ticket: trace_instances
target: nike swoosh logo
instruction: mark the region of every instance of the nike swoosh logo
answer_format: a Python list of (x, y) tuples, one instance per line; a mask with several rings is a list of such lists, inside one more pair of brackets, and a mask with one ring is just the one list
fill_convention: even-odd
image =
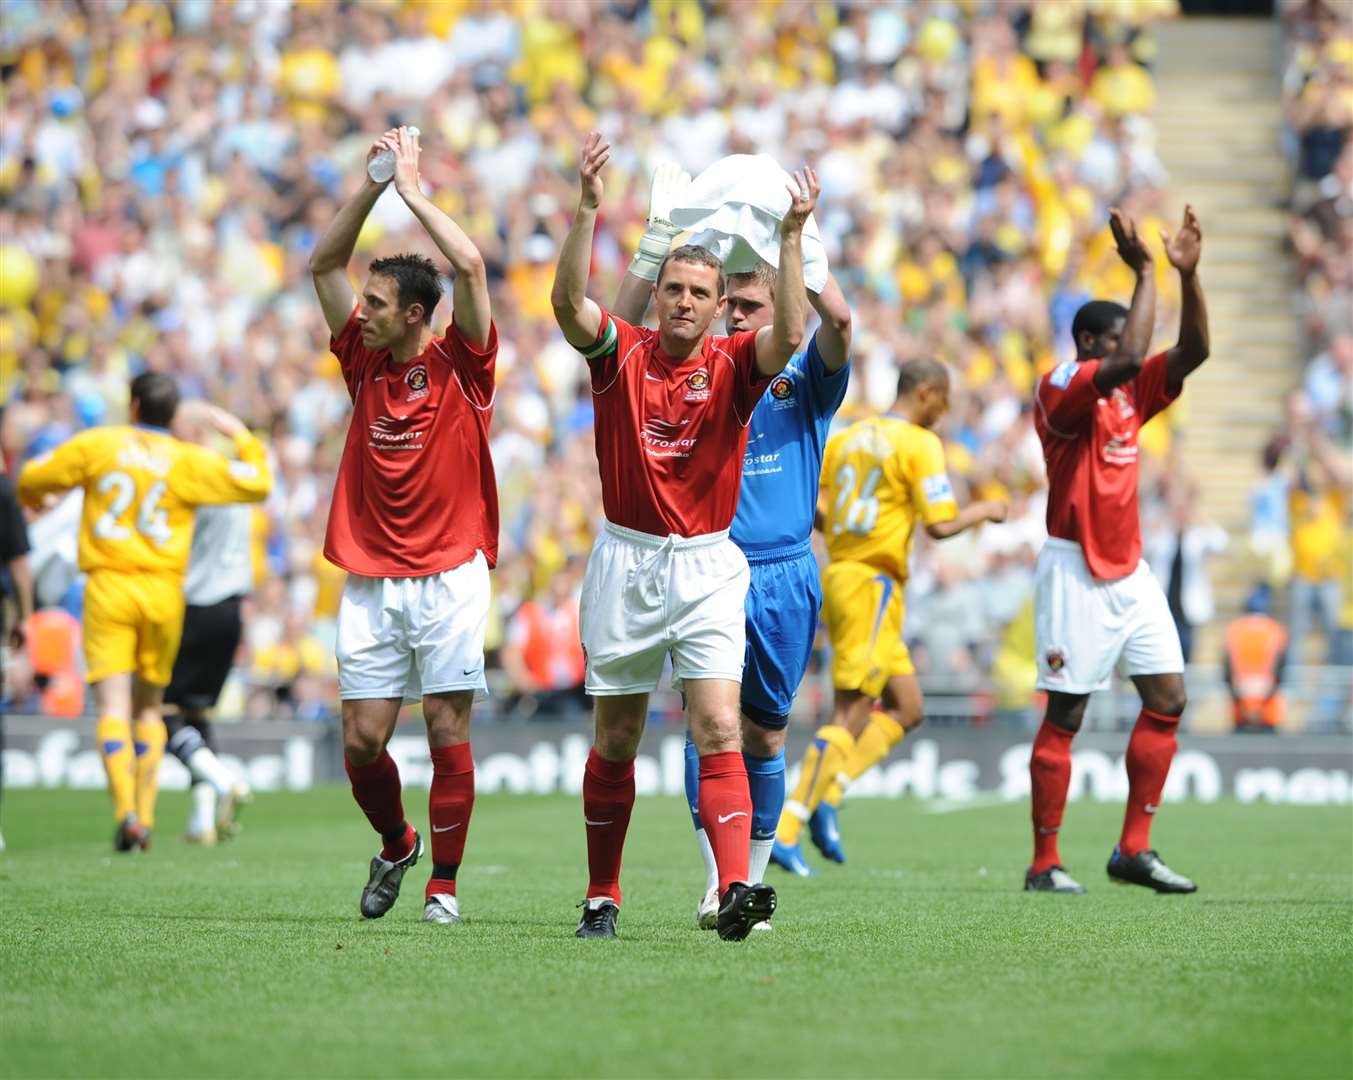
[(725, 815), (717, 815), (717, 821), (719, 824), (723, 824), (737, 817), (747, 817), (749, 816), (747, 812), (738, 811)]
[(664, 380), (646, 373), (645, 378), (650, 381), (663, 382)]
[(463, 676), (470, 676), (475, 674), (479, 672), (480, 668), (477, 667), (469, 669), (463, 669)]
[(1149, 804), (1149, 803), (1144, 805), (1143, 809), (1146, 814), (1156, 814), (1160, 806)]
[(382, 376), (377, 376), (373, 377), (373, 382), (381, 381), (385, 381), (386, 376), (380, 375)]
[(613, 824), (613, 821), (595, 821), (585, 818), (585, 824), (588, 826), (603, 826)]
[(1060, 831), (1056, 828), (1049, 828), (1039, 827), (1037, 831), (1039, 835), (1053, 835)]
[(461, 823), (456, 823), (442, 828), (432, 825), (432, 831), (435, 833), (449, 832), (460, 826)]

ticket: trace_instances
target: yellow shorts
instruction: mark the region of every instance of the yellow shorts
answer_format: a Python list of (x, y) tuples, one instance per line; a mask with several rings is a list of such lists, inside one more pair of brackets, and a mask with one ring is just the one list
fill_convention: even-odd
[(866, 563), (838, 562), (829, 565), (823, 573), (823, 612), (832, 649), (832, 676), (834, 688), (841, 690), (857, 690), (871, 697), (879, 696), (887, 680), (895, 676), (914, 674), (914, 668), (902, 634), (905, 610), (903, 584)]
[(90, 574), (85, 588), (83, 616), (83, 644), (87, 669), (86, 680), (93, 684), (114, 675), (134, 673), (147, 683), (159, 686), (169, 685), (181, 638), (185, 606), (181, 580), (170, 576), (98, 570)]

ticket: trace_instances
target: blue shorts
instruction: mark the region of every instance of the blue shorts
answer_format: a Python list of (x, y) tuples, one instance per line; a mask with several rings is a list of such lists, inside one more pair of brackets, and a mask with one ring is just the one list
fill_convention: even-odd
[(745, 552), (750, 568), (750, 582), (746, 599), (746, 648), (741, 695), (743, 711), (756, 723), (772, 730), (784, 728), (796, 693), (810, 660), (822, 601), (819, 569), (808, 540), (795, 545), (770, 550)]

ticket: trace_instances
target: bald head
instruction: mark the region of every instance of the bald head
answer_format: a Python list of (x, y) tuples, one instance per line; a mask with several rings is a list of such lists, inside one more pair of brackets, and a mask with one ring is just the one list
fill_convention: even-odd
[(919, 426), (929, 428), (939, 421), (949, 407), (950, 376), (947, 369), (941, 362), (929, 357), (908, 359), (901, 367), (899, 373), (896, 411)]
[(900, 367), (897, 389), (898, 398), (907, 397), (922, 386), (948, 390), (950, 380), (948, 370), (943, 364), (931, 357), (918, 357), (907, 361)]

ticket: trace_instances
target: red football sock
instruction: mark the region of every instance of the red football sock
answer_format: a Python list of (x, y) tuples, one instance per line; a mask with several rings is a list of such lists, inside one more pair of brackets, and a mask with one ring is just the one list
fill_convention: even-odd
[(1060, 863), (1058, 841), (1071, 775), (1071, 745), (1074, 733), (1044, 720), (1035, 738), (1030, 764), (1034, 842), (1033, 873), (1038, 874)]
[(721, 895), (733, 881), (747, 882), (749, 874), (752, 804), (744, 759), (740, 752), (732, 751), (700, 756), (699, 812), (719, 870), (719, 890)]
[(384, 844), (381, 857), (389, 861), (399, 861), (411, 852), (414, 841), (414, 831), (405, 819), (402, 805), (400, 780), (396, 763), (384, 750), (379, 758), (367, 765), (359, 766), (345, 760), (345, 766), (351, 785), (354, 798), (374, 828), (381, 836)]
[(466, 742), (432, 749), (433, 774), (429, 798), (430, 845), (433, 863), (432, 874), (425, 890), (425, 897), (441, 894), (456, 895), (456, 875), (462, 859), (475, 796), (473, 759), (470, 744)]
[(607, 896), (618, 904), (622, 901), (619, 880), (624, 842), (635, 799), (634, 758), (619, 762), (607, 761), (592, 747), (585, 769), (582, 794), (587, 840), (589, 872), (588, 898)]
[(1142, 708), (1128, 744), (1125, 763), (1129, 781), (1129, 792), (1119, 850), (1125, 856), (1130, 856), (1149, 848), (1150, 829), (1177, 746), (1176, 732), (1179, 719)]

